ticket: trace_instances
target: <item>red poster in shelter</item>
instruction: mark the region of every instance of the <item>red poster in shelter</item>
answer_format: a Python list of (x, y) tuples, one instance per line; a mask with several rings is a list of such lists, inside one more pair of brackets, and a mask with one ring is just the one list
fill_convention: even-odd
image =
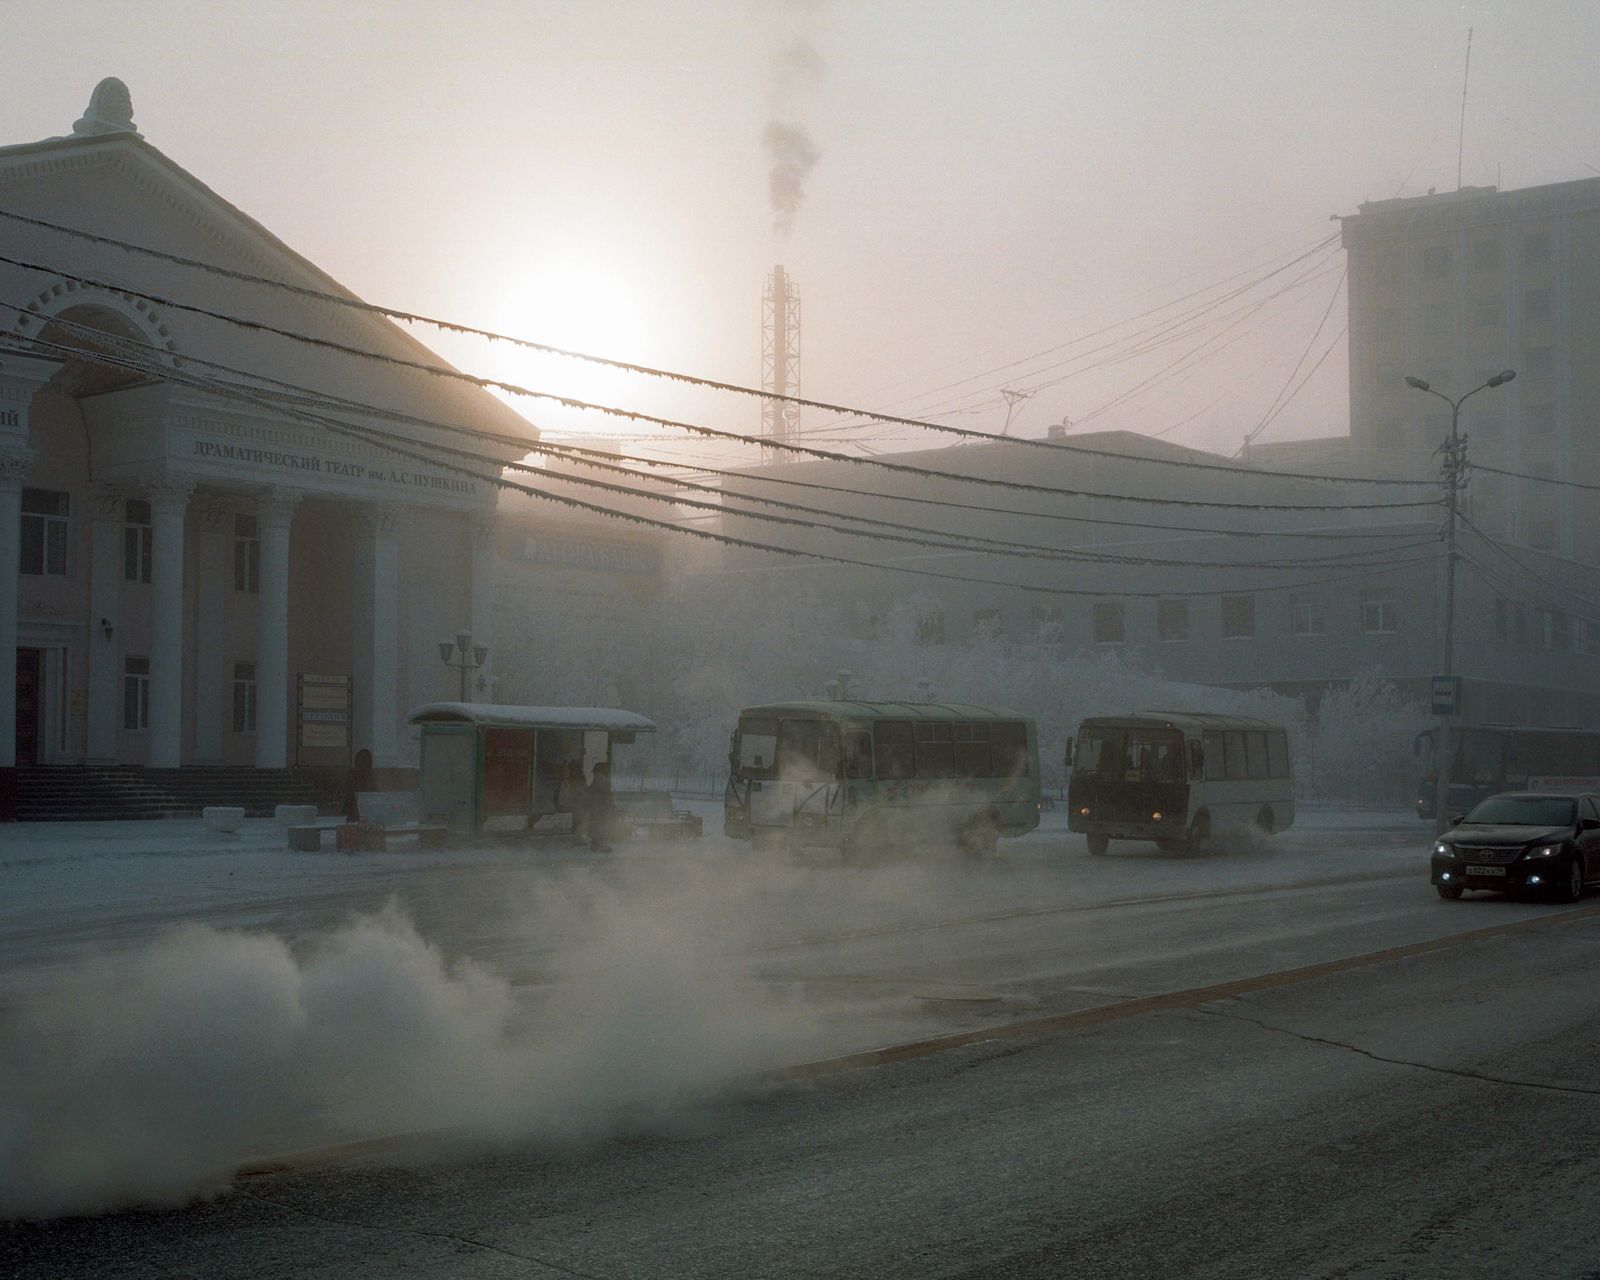
[(484, 730), (484, 779), (485, 811), (487, 815), (528, 814), (530, 802), (530, 779), (534, 747), (534, 731), (530, 729), (491, 728)]

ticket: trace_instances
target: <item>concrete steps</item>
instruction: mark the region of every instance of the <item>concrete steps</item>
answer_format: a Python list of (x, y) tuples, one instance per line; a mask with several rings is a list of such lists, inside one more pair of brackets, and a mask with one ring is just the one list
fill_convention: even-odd
[(297, 770), (259, 770), (251, 768), (208, 766), (178, 769), (147, 769), (130, 766), (47, 766), (20, 768), (17, 773), (17, 820), (22, 821), (65, 821), (132, 820), (199, 816), (205, 805), (241, 805), (249, 817), (270, 817), (278, 804), (314, 804), (326, 809), (330, 798), (322, 794), (310, 775)]

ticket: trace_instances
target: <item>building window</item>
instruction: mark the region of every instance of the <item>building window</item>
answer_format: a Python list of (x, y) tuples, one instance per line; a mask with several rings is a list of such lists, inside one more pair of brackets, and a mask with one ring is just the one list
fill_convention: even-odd
[(1503, 245), (1499, 239), (1481, 239), (1474, 242), (1472, 248), (1472, 262), (1474, 271), (1498, 271), (1503, 265)]
[(1554, 431), (1556, 423), (1555, 405), (1549, 401), (1528, 406), (1527, 413), (1527, 424), (1531, 433), (1547, 434)]
[(129, 731), (147, 731), (149, 726), (149, 659), (145, 657), (127, 656), (124, 661), (123, 694), (123, 729)]
[(127, 581), (147, 584), (151, 582), (151, 569), (153, 557), (153, 530), (150, 504), (145, 500), (130, 499), (125, 504), (124, 554), (124, 576)]
[(258, 595), (260, 587), (260, 543), (258, 522), (254, 515), (240, 513), (235, 515), (234, 547), (234, 574), (236, 591)]
[(66, 576), (70, 502), (70, 495), (64, 492), (24, 488), (21, 494), (20, 547), (20, 574), (36, 576)]
[(1393, 633), (1397, 631), (1395, 602), (1392, 596), (1386, 592), (1363, 591), (1361, 603), (1363, 632), (1381, 634)]
[(1301, 596), (1292, 597), (1292, 633), (1297, 636), (1315, 636), (1324, 634), (1322, 601), (1314, 598)]
[(916, 622), (915, 633), (916, 643), (923, 646), (943, 646), (945, 638), (944, 614), (942, 610), (932, 610), (920, 614)]
[(1553, 314), (1551, 292), (1547, 287), (1527, 290), (1523, 298), (1523, 311), (1525, 320), (1532, 322), (1548, 322)]
[(1157, 606), (1157, 632), (1159, 641), (1182, 641), (1189, 639), (1189, 604), (1187, 600), (1160, 600)]
[(1124, 605), (1119, 602), (1102, 601), (1095, 604), (1093, 610), (1093, 634), (1094, 642), (1099, 644), (1122, 643), (1126, 640), (1124, 610)]
[(1002, 634), (1002, 611), (997, 608), (974, 610), (972, 635), (975, 642), (998, 640)]
[(1485, 296), (1474, 299), (1473, 305), (1474, 325), (1478, 328), (1495, 328), (1500, 324), (1501, 314), (1500, 301), (1497, 297)]
[(1051, 644), (1060, 642), (1064, 637), (1064, 614), (1061, 606), (1033, 604), (1032, 609), (1032, 624), (1034, 637), (1037, 642)]
[(256, 730), (257, 704), (256, 664), (251, 662), (236, 662), (234, 666), (233, 697), (233, 733), (252, 733)]
[(1222, 634), (1224, 638), (1251, 638), (1255, 636), (1255, 601), (1252, 595), (1238, 595), (1222, 597)]
[(1422, 259), (1422, 275), (1425, 280), (1442, 280), (1449, 274), (1451, 265), (1451, 251), (1449, 245), (1435, 245), (1424, 249)]
[(1574, 651), (1580, 655), (1593, 656), (1600, 652), (1600, 626), (1587, 619), (1578, 618), (1573, 620)]
[(1550, 375), (1553, 370), (1554, 362), (1553, 348), (1549, 346), (1527, 348), (1524, 353), (1524, 367), (1529, 377), (1545, 377)]
[(1544, 232), (1532, 232), (1523, 235), (1521, 243), (1521, 254), (1523, 266), (1538, 266), (1548, 264), (1551, 259), (1551, 240), (1549, 234)]

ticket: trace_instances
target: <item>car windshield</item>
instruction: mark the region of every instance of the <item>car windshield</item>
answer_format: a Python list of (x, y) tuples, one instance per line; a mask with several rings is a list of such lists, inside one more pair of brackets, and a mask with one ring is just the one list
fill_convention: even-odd
[(1569, 797), (1500, 795), (1492, 797), (1481, 802), (1466, 815), (1464, 822), (1468, 824), (1533, 826), (1546, 827), (1570, 825), (1573, 820), (1575, 802)]

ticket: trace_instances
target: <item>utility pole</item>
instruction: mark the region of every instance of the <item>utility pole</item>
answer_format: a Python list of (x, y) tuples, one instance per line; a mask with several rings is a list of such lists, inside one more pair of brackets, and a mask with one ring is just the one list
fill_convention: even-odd
[(1449, 776), (1453, 768), (1453, 744), (1450, 739), (1450, 718), (1460, 714), (1459, 682), (1454, 675), (1453, 646), (1459, 493), (1465, 482), (1467, 438), (1459, 433), (1460, 408), (1466, 399), (1484, 389), (1496, 388), (1515, 379), (1516, 371), (1507, 369), (1454, 400), (1418, 377), (1405, 376), (1405, 385), (1444, 400), (1451, 408), (1450, 435), (1437, 451), (1442, 455), (1441, 478), (1446, 488), (1447, 508), (1446, 539), (1446, 572), (1441, 675), (1435, 679), (1435, 685), (1443, 684), (1449, 691), (1448, 699), (1441, 699), (1436, 690), (1434, 711), (1439, 717), (1435, 755), (1435, 833), (1441, 833), (1451, 826), (1448, 801)]

